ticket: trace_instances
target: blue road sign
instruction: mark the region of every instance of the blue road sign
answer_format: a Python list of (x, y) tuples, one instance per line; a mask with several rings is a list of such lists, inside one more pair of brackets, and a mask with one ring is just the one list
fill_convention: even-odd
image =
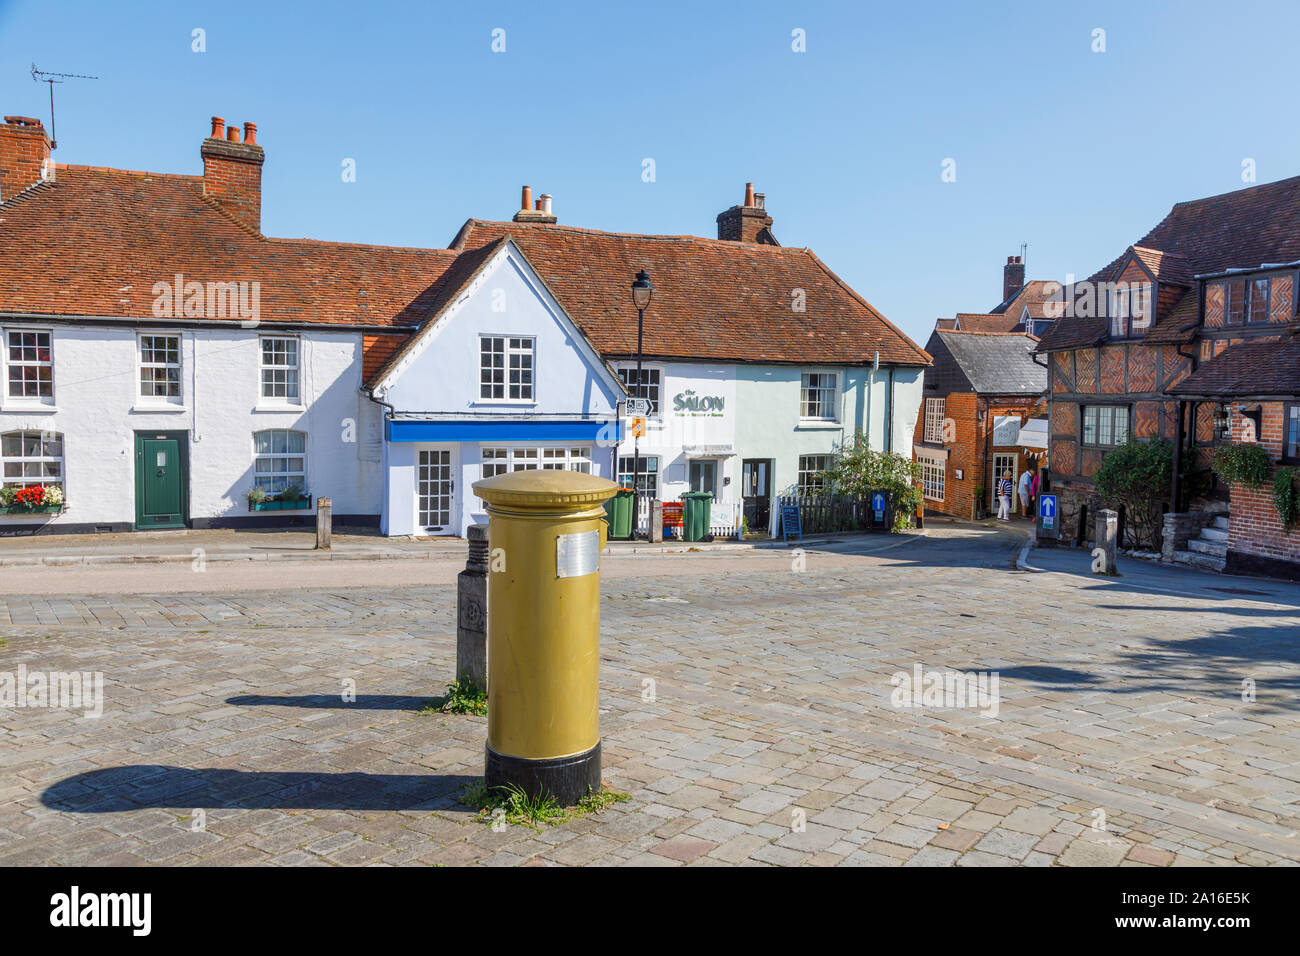
[(1039, 508), (1040, 528), (1044, 531), (1055, 531), (1057, 524), (1057, 518), (1058, 510), (1056, 494), (1044, 494), (1039, 497)]
[(884, 512), (886, 505), (886, 498), (883, 492), (877, 491), (872, 494), (872, 508), (876, 521), (882, 521)]

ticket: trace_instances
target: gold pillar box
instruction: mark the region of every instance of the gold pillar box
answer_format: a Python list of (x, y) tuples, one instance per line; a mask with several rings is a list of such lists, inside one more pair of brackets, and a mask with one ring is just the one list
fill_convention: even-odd
[(485, 775), (487, 787), (517, 786), (533, 797), (546, 792), (565, 806), (600, 788), (599, 687), (599, 553), (604, 548), (606, 523), (603, 505), (618, 489), (613, 482), (586, 474), (557, 470), (530, 470), (501, 475), (473, 483), (474, 492), (486, 502), (489, 519), (488, 630), (488, 734)]

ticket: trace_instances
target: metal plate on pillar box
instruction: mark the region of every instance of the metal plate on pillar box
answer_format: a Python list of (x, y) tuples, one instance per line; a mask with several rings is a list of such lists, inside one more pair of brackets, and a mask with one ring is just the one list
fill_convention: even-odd
[(599, 539), (599, 530), (559, 535), (556, 539), (556, 574), (558, 578), (575, 577), (596, 573), (598, 569)]

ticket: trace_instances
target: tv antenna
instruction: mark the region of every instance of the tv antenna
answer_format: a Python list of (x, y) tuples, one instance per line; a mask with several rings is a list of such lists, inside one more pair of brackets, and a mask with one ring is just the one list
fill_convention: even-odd
[(40, 71), (33, 62), (31, 69), (31, 74), (34, 82), (45, 82), (49, 84), (50, 94), (51, 120), (51, 149), (57, 149), (57, 140), (55, 134), (54, 94), (53, 86), (57, 83), (62, 83), (69, 79), (76, 78), (81, 79), (98, 80), (96, 76), (62, 73)]

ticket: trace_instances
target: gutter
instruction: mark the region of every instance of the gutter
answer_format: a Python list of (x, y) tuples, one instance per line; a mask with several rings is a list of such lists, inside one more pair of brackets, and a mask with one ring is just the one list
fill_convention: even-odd
[(53, 323), (78, 326), (175, 326), (186, 329), (225, 328), (288, 330), (329, 330), (343, 332), (363, 332), (373, 334), (407, 335), (417, 330), (417, 326), (383, 326), (343, 323), (303, 322), (242, 319), (201, 319), (183, 318), (89, 316), (43, 313), (28, 313), (0, 311), (0, 319), (24, 322)]

